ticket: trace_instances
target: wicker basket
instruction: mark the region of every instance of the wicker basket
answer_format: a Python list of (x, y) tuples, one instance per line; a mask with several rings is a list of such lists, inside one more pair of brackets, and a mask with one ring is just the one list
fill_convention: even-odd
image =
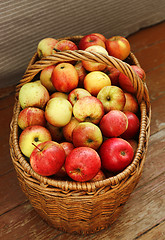
[[(68, 51), (56, 53), (41, 60), (37, 59), (37, 54), (35, 53), (31, 60), (27, 69), (22, 79), (16, 89), (16, 100), (13, 112), (13, 116), (11, 124), (10, 143), (10, 150), (11, 156), (17, 175), (21, 188), (39, 215), (51, 225), (60, 230), (71, 233), (88, 234), (96, 232), (109, 226), (118, 218), (123, 206), (128, 199), (131, 193), (137, 184), (142, 173), (146, 155), (150, 130), (150, 123), (151, 113), (149, 96), (145, 81), (142, 81), (132, 69), (129, 64), (135, 64), (140, 66), (135, 56), (131, 53), (125, 62), (109, 56), (104, 56), (98, 53), (91, 53), (78, 50), (76, 51)], [(131, 80), (136, 90), (136, 96), (140, 107), (141, 121), (138, 147), (133, 162), (122, 172), (114, 176), (101, 181), (80, 183), (81, 182), (55, 180), (48, 177), (44, 177), (39, 175), (33, 171), (28, 162), (21, 152), (18, 144), (19, 132), (17, 121), (20, 110), (20, 105), (18, 101), (18, 95), (20, 87), (27, 82), (32, 81), (39, 72), (46, 67), (53, 64), (64, 61), (70, 61), (73, 60), (85, 60), (104, 63), (115, 67), (128, 76)], [(77, 45), (82, 36), (64, 38), (73, 40)]]

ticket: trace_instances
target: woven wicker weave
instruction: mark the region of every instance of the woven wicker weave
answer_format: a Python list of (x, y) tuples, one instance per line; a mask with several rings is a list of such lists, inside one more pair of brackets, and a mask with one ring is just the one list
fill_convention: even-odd
[[(107, 227), (113, 223), (118, 217), (124, 204), (125, 204), (133, 190), (137, 184), (142, 173), (143, 167), (145, 160), (150, 132), (150, 126), (151, 112), (149, 95), (145, 81), (142, 81), (132, 69), (129, 64), (135, 64), (140, 66), (138, 61), (132, 52), (130, 54), (127, 63), (109, 56), (104, 56), (98, 53), (94, 53), (78, 50), (76, 51), (70, 51), (60, 52), (40, 60), (37, 59), (37, 53), (34, 54), (25, 73), (16, 90), (16, 100), (13, 112), (13, 116), (11, 124), (10, 143), (10, 150), (11, 156), (17, 175), (21, 188), (39, 215), (51, 225), (60, 230), (71, 233), (72, 232), (87, 234), (96, 232)], [(64, 61), (69, 61), (72, 60), (85, 60), (104, 63), (115, 67), (128, 76), (131, 80), (136, 90), (136, 96), (140, 107), (141, 119), (138, 147), (133, 162), (122, 172), (114, 176), (101, 181), (80, 183), (81, 182), (55, 180), (50, 178), (41, 176), (34, 172), (26, 159), (21, 152), (18, 144), (19, 132), (17, 121), (20, 110), (20, 105), (18, 101), (18, 95), (20, 87), (27, 82), (31, 82), (39, 72), (46, 67), (53, 64)], [(77, 44), (82, 36), (66, 37)]]

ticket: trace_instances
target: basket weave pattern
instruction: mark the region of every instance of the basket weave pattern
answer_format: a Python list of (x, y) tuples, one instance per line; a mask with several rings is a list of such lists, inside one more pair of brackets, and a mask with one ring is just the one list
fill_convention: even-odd
[[(37, 54), (35, 53), (31, 60), (27, 69), (22, 79), (16, 89), (16, 98), (11, 125), (10, 142), (10, 150), (11, 156), (17, 175), (21, 188), (39, 215), (45, 219), (49, 224), (62, 231), (82, 233), (86, 234), (95, 232), (105, 228), (114, 222), (119, 215), (124, 204), (125, 204), (140, 178), (145, 160), (150, 132), (150, 125), (151, 113), (149, 95), (145, 81), (142, 81), (132, 69), (129, 64), (113, 57), (109, 56), (104, 56), (98, 53), (86, 52), (81, 50), (73, 51), (59, 52), (40, 60), (37, 59)], [(19, 130), (17, 120), (21, 108), (18, 99), (18, 94), (22, 85), (33, 80), (41, 70), (48, 66), (61, 62), (72, 60), (85, 60), (104, 63), (115, 67), (130, 78), (136, 91), (136, 95), (140, 108), (141, 116), (141, 120), (138, 147), (132, 163), (122, 172), (113, 177), (108, 178), (104, 180), (95, 182), (85, 182), (83, 183), (71, 181), (63, 181), (41, 176), (35, 173), (26, 159), (21, 152), (18, 144)], [(128, 58), (128, 63), (140, 66), (138, 61), (132, 52)], [(78, 43), (82, 36), (75, 36), (66, 38)]]

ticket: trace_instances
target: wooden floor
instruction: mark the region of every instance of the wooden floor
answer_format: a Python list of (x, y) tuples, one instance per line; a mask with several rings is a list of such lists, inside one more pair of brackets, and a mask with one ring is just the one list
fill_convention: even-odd
[(142, 240), (165, 240), (165, 113), (164, 109), (165, 97), (165, 22), (159, 24), (140, 31), (132, 35), (128, 38), (131, 44), (133, 51), (147, 74), (147, 84), (149, 89), (152, 107), (151, 136), (149, 142), (149, 147), (143, 173), (139, 183), (127, 202), (121, 215), (117, 221), (112, 226), (107, 229), (86, 237), (67, 234), (59, 231), (49, 226), (39, 217), (22, 192), (19, 186), (9, 153), (9, 146), (8, 142), (10, 129), (9, 126), (11, 120), (14, 101), (14, 93), (11, 92), (12, 87), (3, 93), (1, 89), (0, 110), (0, 144), (1, 148), (0, 161), (0, 239), (5, 240), (46, 240), (83, 240), (104, 240), (131, 240), (135, 239)]

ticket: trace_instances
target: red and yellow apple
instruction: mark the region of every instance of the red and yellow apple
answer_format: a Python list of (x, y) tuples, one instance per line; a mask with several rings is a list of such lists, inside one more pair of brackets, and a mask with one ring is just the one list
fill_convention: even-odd
[(130, 53), (130, 45), (129, 41), (125, 38), (121, 36), (114, 36), (106, 40), (105, 45), (106, 43), (106, 48), (110, 56), (112, 56), (122, 60), (126, 59)]
[(43, 176), (50, 176), (57, 173), (60, 170), (64, 163), (66, 156), (65, 157), (65, 152), (63, 148), (59, 143), (52, 141), (45, 141), (47, 142), (43, 142), (36, 146), (30, 156), (30, 164), (33, 170), (37, 173)]
[(42, 39), (38, 44), (37, 49), (38, 56), (40, 59), (47, 56), (52, 54), (56, 52), (54, 49), (55, 46), (58, 41), (59, 40), (57, 40), (53, 38), (46, 38)]
[(78, 74), (76, 70), (72, 64), (64, 62), (65, 63), (59, 63), (54, 69), (52, 73), (52, 81), (53, 85), (57, 91), (61, 92), (65, 92), (65, 93), (69, 92), (78, 86), (78, 81), (79, 79)]
[(62, 141), (64, 137), (63, 134), (62, 127), (58, 127), (54, 126), (48, 122), (46, 123), (46, 127), (49, 131), (51, 135), (53, 141), (57, 142), (61, 142)]
[(69, 123), (63, 127), (62, 131), (63, 131), (64, 138), (67, 140), (65, 141), (72, 142), (72, 134), (73, 130), (79, 123), (79, 121), (74, 117), (72, 117)]
[(87, 72), (83, 66), (82, 63), (82, 61), (77, 61), (75, 65), (74, 66), (78, 74), (79, 80), (78, 87), (82, 88), (84, 85), (84, 79), (87, 73)]
[(51, 78), (52, 73), (55, 67), (54, 65), (50, 66), (49, 66), (42, 70), (40, 74), (40, 79), (41, 83), (48, 91), (52, 92), (56, 90), (52, 83)]
[(123, 110), (125, 105), (126, 100), (125, 95), (122, 89), (116, 86), (104, 86), (99, 92), (97, 96), (97, 97), (102, 103), (104, 107), (104, 110), (106, 113), (112, 110)]
[(119, 86), (119, 77), (120, 71), (114, 67), (109, 66), (108, 65), (104, 71), (109, 77), (111, 81), (111, 84), (117, 86)]
[(101, 46), (105, 48), (105, 44), (103, 40), (98, 36), (94, 34), (90, 34), (86, 35), (83, 37), (81, 39), (78, 46), (79, 49), (84, 50), (88, 47), (90, 46), (97, 45)]
[(55, 50), (63, 51), (68, 50), (78, 50), (78, 48), (74, 42), (70, 40), (64, 39), (63, 40), (59, 40), (56, 44), (55, 46)]
[(19, 139), (19, 146), (21, 150), (21, 151), (26, 157), (30, 157), (31, 154), (34, 148), (35, 148), (33, 144), (37, 145), (41, 143), (42, 142), (49, 141), (53, 140), (52, 139), (50, 132), (45, 127), (37, 125), (33, 125), (35, 126), (30, 126), (24, 129), (21, 133)]
[(80, 122), (74, 129), (72, 135), (72, 140), (75, 147), (90, 147), (96, 150), (99, 148), (102, 143), (103, 139), (103, 137), (100, 128), (96, 125), (90, 122)]
[[(88, 61), (82, 60), (83, 67), (88, 71), (103, 71), (106, 67), (107, 65), (103, 63), (95, 62)], [(100, 53), (104, 55), (108, 55), (108, 53), (104, 47), (98, 45), (95, 45), (91, 46), (85, 49), (85, 51), (91, 52), (95, 52)]]
[(104, 114), (104, 108), (100, 100), (93, 96), (87, 96), (80, 99), (74, 104), (73, 109), (73, 114), (76, 119), (80, 122), (91, 122), (95, 124), (98, 124), (103, 116)]
[(59, 97), (63, 98), (67, 100), (68, 100), (68, 95), (66, 93), (60, 92), (55, 92), (50, 95), (50, 100), (52, 98)]
[(136, 91), (133, 86), (133, 84), (129, 78), (129, 76), (128, 78), (125, 74), (121, 73), (119, 75), (119, 85), (123, 90), (133, 94), (137, 93), (136, 92)]
[(26, 127), (34, 125), (38, 125), (45, 126), (46, 124), (45, 114), (43, 110), (35, 107), (28, 107), (22, 110), (21, 111), (18, 116), (18, 125), (23, 131)]
[(126, 92), (123, 94), (125, 94), (126, 102), (124, 106), (123, 112), (124, 111), (129, 111), (135, 113), (139, 112), (138, 111), (138, 103), (134, 95), (130, 93)]
[(109, 79), (108, 75), (101, 71), (94, 71), (89, 73), (88, 73), (84, 79), (84, 88), (94, 96), (98, 96), (97, 95), (102, 88), (106, 86), (110, 86), (111, 84), (110, 77)]
[(83, 88), (77, 88), (73, 89), (70, 93), (69, 92), (68, 99), (72, 105), (72, 106), (80, 99), (86, 96), (91, 96), (91, 95), (88, 91)]

